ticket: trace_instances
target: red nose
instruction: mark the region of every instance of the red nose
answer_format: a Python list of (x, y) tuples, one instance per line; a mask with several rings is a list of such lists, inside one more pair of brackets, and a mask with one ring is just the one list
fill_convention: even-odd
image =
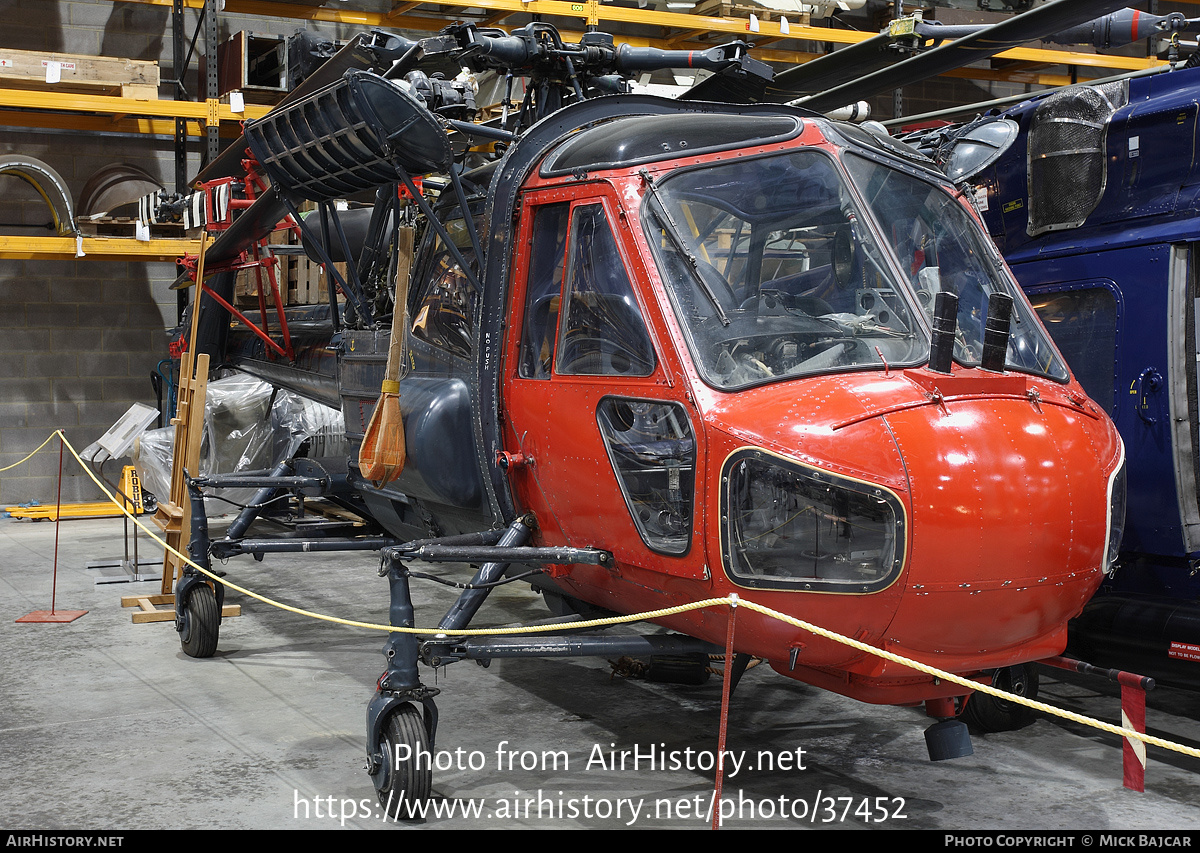
[(1107, 536), (1107, 471), (1098, 457), (1093, 433), (1109, 426), (1070, 407), (1009, 398), (946, 401), (944, 406), (927, 406), (885, 415), (907, 465), (912, 508), (911, 543), (903, 601), (886, 634), (888, 644), (928, 655), (974, 656), (1022, 646), (1059, 643), (1067, 620), (1076, 615), (1100, 583)]

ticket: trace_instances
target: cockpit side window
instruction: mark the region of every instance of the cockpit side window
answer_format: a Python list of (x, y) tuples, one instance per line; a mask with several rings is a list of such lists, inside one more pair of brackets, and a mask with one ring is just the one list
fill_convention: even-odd
[[(410, 310), (413, 319), (411, 331), (413, 336), (457, 355), (466, 357), (471, 354), (474, 322), (478, 293), (441, 237), (431, 228), (423, 251), (414, 276), (415, 292)], [(478, 264), (463, 217), (457, 210), (442, 222), (452, 240), (478, 278)]]
[(530, 268), (527, 283), (519, 371), (521, 378), (538, 379), (549, 379), (551, 375), (560, 308), (567, 233), (569, 202), (539, 206), (534, 214), (529, 246)]
[(603, 206), (598, 204), (578, 204), (572, 209), (562, 313), (555, 366), (559, 374), (593, 375), (649, 376), (656, 364), (652, 345), (623, 260)]

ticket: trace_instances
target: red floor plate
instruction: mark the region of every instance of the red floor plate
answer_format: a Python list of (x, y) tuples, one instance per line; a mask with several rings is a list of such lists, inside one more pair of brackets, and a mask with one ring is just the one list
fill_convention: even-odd
[(34, 611), (14, 621), (20, 623), (64, 623), (71, 622), (87, 613), (87, 610), (60, 610), (56, 611)]

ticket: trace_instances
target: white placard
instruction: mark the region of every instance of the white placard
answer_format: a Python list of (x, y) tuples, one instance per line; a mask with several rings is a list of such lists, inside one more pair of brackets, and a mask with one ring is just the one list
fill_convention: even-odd
[(159, 414), (156, 409), (141, 403), (135, 403), (96, 443), (110, 454), (110, 458), (118, 458), (125, 455), (132, 446), (135, 438), (157, 419)]

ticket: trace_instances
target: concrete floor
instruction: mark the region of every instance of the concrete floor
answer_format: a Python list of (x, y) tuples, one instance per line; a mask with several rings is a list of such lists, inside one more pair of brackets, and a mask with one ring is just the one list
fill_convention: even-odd
[[(85, 609), (88, 614), (69, 624), (16, 624), (25, 613), (50, 609), (55, 524), (0, 519), (0, 812), (9, 828), (126, 830), (202, 828), (369, 828), (394, 830), (476, 828), (705, 828), (714, 775), (702, 769), (605, 766), (611, 754), (634, 750), (710, 751), (716, 749), (721, 681), (698, 687), (667, 686), (613, 676), (606, 660), (495, 661), (488, 669), (466, 662), (422, 677), (442, 690), (434, 804), (455, 811), (405, 825), (383, 820), (364, 766), (365, 710), (383, 665), (381, 632), (316, 621), (230, 592), (244, 615), (223, 622), (217, 656), (201, 661), (184, 656), (171, 623), (134, 625), (119, 597), (157, 592), (158, 582), (97, 584), (87, 562), (123, 554), (121, 519), (63, 521), (59, 535), (56, 610)], [(787, 767), (748, 769), (726, 779), (723, 796), (736, 808), (725, 827), (1156, 830), (1200, 828), (1200, 760), (1151, 747), (1145, 794), (1121, 787), (1121, 743), (1113, 736), (1056, 718), (1040, 718), (1020, 732), (975, 737), (973, 756), (949, 762), (928, 762), (922, 733), (930, 721), (918, 710), (866, 706), (780, 677), (765, 667), (749, 670), (731, 704), (728, 750), (796, 761)], [(375, 556), (302, 555), (229, 561), (228, 580), (294, 606), (354, 620), (386, 622), (388, 593)], [(1106, 684), (1045, 670), (1041, 699), (1060, 707), (1119, 723), (1118, 695)], [(1150, 732), (1192, 746), (1200, 744), (1200, 703), (1195, 695), (1160, 688), (1150, 695)], [(491, 625), (545, 617), (542, 601), (516, 585), (494, 593), (478, 623)], [(418, 625), (432, 625), (443, 613), (454, 591), (414, 581)], [(570, 766), (541, 766), (547, 750), (564, 751)], [(154, 557), (157, 549), (143, 537), (140, 553)]]

